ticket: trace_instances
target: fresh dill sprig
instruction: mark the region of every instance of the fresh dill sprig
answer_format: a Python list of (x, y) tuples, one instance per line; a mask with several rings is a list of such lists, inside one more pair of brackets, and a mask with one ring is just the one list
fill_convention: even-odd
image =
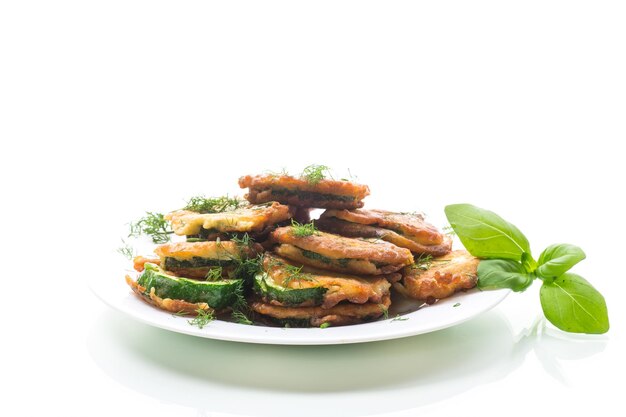
[(240, 324), (252, 325), (255, 323), (249, 318), (255, 314), (250, 308), (244, 295), (243, 281), (240, 281), (240, 285), (236, 288), (235, 293), (236, 299), (232, 305), (232, 309), (231, 318), (236, 322)]
[(260, 254), (253, 258), (233, 258), (236, 264), (236, 266), (233, 275), (234, 278), (243, 280), (247, 282), (250, 282), (256, 274), (260, 272), (263, 260), (263, 256), (264, 255)]
[(385, 305), (381, 304), (379, 304), (379, 306), (382, 312), (383, 316), (385, 320), (389, 318), (389, 313), (388, 309)]
[(217, 266), (210, 269), (209, 270), (205, 277), (206, 282), (207, 281), (217, 281), (222, 279), (223, 273), (223, 269), (221, 266)]
[(130, 223), (130, 232), (128, 237), (137, 237), (143, 235), (150, 236), (154, 244), (160, 244), (168, 242), (171, 239), (169, 235), (173, 233), (164, 217), (163, 213), (150, 212), (146, 212), (146, 216), (135, 222)]
[(412, 266), (413, 269), (428, 270), (431, 266), (433, 262), (433, 258), (431, 254), (425, 255), (422, 254), (417, 258)]
[(292, 232), (294, 236), (299, 237), (305, 237), (319, 234), (319, 230), (314, 226), (314, 220), (308, 223), (302, 224), (292, 219), (291, 222)]
[(173, 313), (172, 314), (173, 317), (179, 317), (188, 315), (187, 311), (181, 310), (180, 311)]
[(330, 176), (330, 170), (329, 166), (312, 164), (304, 168), (300, 176), (301, 178), (306, 179), (309, 184), (313, 185), (318, 184), (322, 180), (326, 178), (326, 174)]
[(276, 171), (266, 170), (265, 173), (270, 176), (274, 177), (283, 176), (290, 176), (290, 175), (286, 168), (284, 166), (280, 171)]
[(135, 256), (135, 252), (133, 247), (122, 239), (121, 241), (122, 241), (123, 246), (117, 249), (117, 252), (121, 254), (128, 259), (132, 260)]
[(249, 325), (254, 325), (253, 321), (249, 319), (247, 315), (241, 311), (237, 310), (236, 310), (232, 312), (231, 317), (236, 323), (240, 324)]
[(215, 319), (213, 312), (209, 310), (198, 309), (196, 310), (197, 316), (192, 319), (193, 320), (188, 320), (188, 323), (193, 326), (197, 326), (200, 330), (204, 327), (209, 323)]
[(405, 321), (409, 319), (408, 317), (404, 317), (399, 314), (397, 314), (391, 321), (391, 322), (398, 321)]
[(187, 202), (187, 205), (182, 209), (204, 214), (211, 213), (218, 213), (235, 210), (245, 204), (245, 202), (236, 197), (231, 197), (227, 196), (214, 197), (196, 196), (190, 198)]
[(298, 267), (291, 265), (287, 264), (283, 264), (283, 268), (287, 274), (287, 277), (283, 279), (283, 286), (287, 288), (292, 281), (297, 281), (300, 287), (302, 281), (307, 281), (311, 282), (315, 280), (311, 274), (302, 272), (303, 266)]
[(244, 293), (244, 288), (243, 281), (239, 281), (238, 286), (235, 290), (236, 299), (232, 305), (232, 309), (236, 311), (249, 312), (250, 308), (245, 298)]
[(453, 307), (457, 307), (461, 305), (461, 303), (458, 303), (458, 302), (454, 304)]
[(235, 233), (231, 233), (230, 236), (230, 240), (234, 242), (237, 246), (241, 248), (244, 247), (249, 247), (254, 243), (254, 239), (249, 236), (247, 232), (240, 236), (239, 236)]

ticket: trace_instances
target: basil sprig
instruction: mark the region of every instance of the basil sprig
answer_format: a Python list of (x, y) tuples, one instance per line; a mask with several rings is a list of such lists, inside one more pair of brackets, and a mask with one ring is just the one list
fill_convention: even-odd
[(473, 255), (481, 259), (478, 268), (478, 287), (482, 289), (508, 288), (518, 292), (526, 290), (537, 277), (543, 281), (540, 291), (540, 300), (544, 314), (549, 321), (558, 328), (568, 332), (597, 334), (606, 333), (609, 328), (608, 312), (604, 298), (590, 283), (580, 276), (569, 272), (571, 268), (586, 257), (582, 249), (572, 244), (554, 244), (544, 249), (537, 262), (532, 256), (528, 240), (519, 229), (493, 212), (468, 204), (454, 204), (446, 207), (445, 212), (451, 226), (467, 250)]

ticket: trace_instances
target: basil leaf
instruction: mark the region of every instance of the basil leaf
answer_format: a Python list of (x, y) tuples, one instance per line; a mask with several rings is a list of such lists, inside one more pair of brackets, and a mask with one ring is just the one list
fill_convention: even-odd
[(539, 266), (536, 270), (536, 274), (543, 278), (554, 278), (560, 276), (586, 257), (584, 251), (580, 248), (576, 246), (568, 244), (554, 244), (545, 249), (541, 254), (538, 262)]
[(545, 280), (540, 291), (540, 297), (542, 308), (547, 319), (558, 328), (567, 332), (599, 334), (608, 332), (609, 322), (607, 308), (604, 298), (590, 283), (583, 278), (573, 273), (565, 273), (553, 281)]
[(478, 271), (478, 287), (482, 289), (486, 289), (509, 288), (517, 292), (523, 291), (531, 285), (534, 278), (533, 274), (528, 274), (523, 266), (518, 262), (510, 260), (483, 260), (479, 262)]
[(455, 204), (446, 206), (445, 211), (449, 223), (467, 250), (476, 257), (509, 259), (520, 261), (523, 253), (531, 253), (528, 240), (515, 226), (509, 223), (493, 212), (468, 204)]

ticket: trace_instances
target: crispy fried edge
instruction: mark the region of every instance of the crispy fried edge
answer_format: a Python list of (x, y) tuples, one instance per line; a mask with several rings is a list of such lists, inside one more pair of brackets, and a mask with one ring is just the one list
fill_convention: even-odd
[[(218, 231), (223, 232), (258, 232), (263, 230), (272, 225), (288, 219), (292, 218), (295, 212), (296, 208), (281, 203), (276, 200), (270, 200), (252, 204), (257, 204), (273, 202), (270, 206), (264, 207), (255, 210), (250, 206), (240, 208), (242, 209), (251, 210), (258, 215), (248, 215), (249, 217), (260, 218), (262, 220), (249, 229), (243, 230), (237, 230), (230, 228), (225, 228), (222, 231), (218, 226)], [(196, 213), (186, 210), (176, 210), (165, 215), (165, 220), (169, 220), (176, 235), (189, 235), (198, 234), (203, 229), (203, 225), (199, 226), (198, 230), (193, 233), (186, 233), (181, 230), (186, 227), (184, 223), (180, 218), (190, 213), (202, 216), (211, 215), (211, 213), (206, 214)], [(232, 212), (227, 213), (237, 214), (237, 209)], [(225, 213), (214, 213), (222, 215)]]
[(398, 271), (404, 267), (404, 264), (387, 264), (381, 267), (376, 266), (373, 262), (365, 259), (351, 259), (346, 262), (346, 266), (342, 266), (339, 262), (325, 263), (321, 261), (309, 258), (302, 254), (302, 249), (296, 246), (289, 244), (281, 244), (273, 250), (278, 254), (290, 260), (314, 267), (331, 271), (342, 272), (346, 272), (355, 274), (376, 275), (389, 274)]
[(313, 185), (305, 179), (284, 175), (276, 175), (266, 174), (253, 176), (249, 175), (240, 177), (238, 181), (240, 188), (245, 188), (261, 190), (276, 187), (313, 192), (324, 194), (347, 195), (355, 197), (356, 200), (361, 200), (370, 194), (369, 187), (363, 184), (359, 184), (347, 181), (339, 181), (327, 179), (323, 179)]
[[(331, 209), (326, 211), (319, 217), (324, 218), (334, 217), (349, 222), (369, 225), (381, 227), (392, 230), (399, 229), (406, 234), (408, 239), (425, 246), (438, 245), (442, 243), (444, 239), (444, 234), (439, 231), (436, 227), (424, 220), (423, 216), (417, 215), (398, 213), (384, 210), (372, 209), (338, 210)], [(419, 222), (419, 226), (414, 224), (415, 220)], [(391, 215), (392, 220), (388, 219)], [(416, 239), (410, 239), (411, 236)]]
[(293, 228), (289, 226), (279, 228), (272, 232), (271, 237), (275, 242), (292, 245), (305, 250), (311, 251), (332, 259), (340, 259), (344, 258), (355, 259), (365, 259), (369, 261), (390, 264), (395, 264), (408, 265), (413, 263), (413, 257), (409, 249), (402, 248), (387, 242), (381, 242), (375, 243), (359, 240), (323, 232), (319, 232), (310, 236), (300, 237), (295, 236), (292, 232)]
[[(353, 303), (341, 303), (331, 308), (327, 309), (320, 307), (285, 307), (275, 306), (259, 301), (254, 301), (250, 303), (251, 309), (260, 314), (280, 320), (299, 319), (308, 319), (311, 325), (315, 327), (325, 323), (333, 325), (342, 325), (359, 323), (377, 318), (383, 315), (388, 309), (391, 304), (390, 296), (386, 295), (379, 303), (351, 304)], [(280, 317), (276, 315), (281, 309), (288, 310), (293, 310), (296, 314), (289, 317)], [(354, 314), (360, 311), (364, 314)], [(274, 315), (270, 314), (274, 311)]]
[[(463, 256), (468, 259), (457, 267), (462, 269), (458, 272), (449, 272), (444, 270), (450, 265), (442, 264), (441, 266), (433, 265), (427, 270), (421, 270), (410, 267), (406, 267), (402, 270), (403, 276), (401, 283), (394, 283), (394, 288), (405, 295), (418, 300), (426, 300), (441, 299), (449, 297), (458, 291), (467, 290), (473, 288), (478, 284), (477, 271), (479, 259), (471, 256), (468, 252), (459, 250), (460, 251), (454, 251), (442, 258), (448, 257), (453, 259), (457, 256)], [(438, 259), (444, 261), (447, 259)]]
[(437, 245), (424, 245), (399, 234), (395, 231), (378, 226), (351, 222), (334, 217), (319, 218), (315, 223), (320, 230), (348, 237), (380, 238), (397, 246), (406, 248), (415, 253), (422, 254), (429, 254), (432, 256), (442, 256), (450, 252), (452, 247), (452, 240), (449, 236), (444, 236), (442, 243)]
[[(324, 308), (330, 308), (345, 300), (357, 304), (363, 304), (368, 302), (379, 303), (385, 295), (389, 295), (390, 284), (386, 276), (362, 277), (346, 274), (342, 278), (341, 273), (336, 276), (328, 275), (331, 271), (313, 268), (309, 268), (303, 266), (301, 273), (311, 274), (313, 282), (324, 283), (326, 280), (326, 285), (313, 285), (308, 281), (299, 281), (301, 286), (298, 288), (309, 288), (322, 287), (327, 289), (321, 305)], [(283, 279), (278, 274), (284, 272), (284, 267), (274, 264), (273, 260), (289, 265), (294, 265), (287, 259), (273, 255), (264, 257), (263, 268), (270, 278), (279, 285), (283, 286)], [(334, 282), (344, 280), (352, 282), (352, 287), (360, 289), (362, 291), (349, 294), (343, 293), (334, 289), (337, 285), (332, 284), (334, 278)], [(263, 301), (278, 306), (283, 306), (277, 300)], [(321, 277), (324, 277), (328, 279), (320, 281)], [(383, 290), (377, 293), (378, 288)], [(299, 306), (307, 306), (304, 303)], [(298, 289), (293, 286), (288, 287)], [(276, 282), (277, 279), (282, 282)]]
[(194, 248), (210, 248), (216, 251), (218, 255), (223, 255), (229, 257), (239, 257), (241, 256), (252, 257), (256, 256), (258, 247), (256, 245), (253, 247), (241, 245), (233, 241), (208, 241), (204, 242), (179, 242), (160, 245), (154, 251), (162, 260), (167, 257), (179, 259), (183, 260), (195, 257), (205, 257), (211, 259), (219, 259), (217, 258), (211, 258), (194, 253)]

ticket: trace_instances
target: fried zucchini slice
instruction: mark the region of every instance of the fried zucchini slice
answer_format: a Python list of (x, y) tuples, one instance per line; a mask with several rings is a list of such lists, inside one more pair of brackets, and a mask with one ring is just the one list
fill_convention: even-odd
[(340, 303), (330, 308), (324, 308), (320, 306), (302, 307), (290, 307), (278, 306), (258, 300), (252, 300), (250, 306), (253, 311), (269, 318), (280, 325), (288, 324), (292, 326), (303, 327), (317, 327), (326, 323), (335, 326), (355, 324), (375, 319), (381, 317), (388, 309), (391, 304), (390, 296), (385, 294), (380, 303), (374, 303), (370, 302), (362, 304), (357, 304), (346, 302)]
[(423, 215), (409, 213), (398, 213), (382, 210), (373, 210), (357, 209), (355, 210), (326, 210), (316, 223), (320, 229), (346, 236), (353, 237), (379, 238), (408, 249), (415, 253), (422, 254), (428, 254), (432, 256), (442, 256), (451, 251), (452, 240), (432, 225), (424, 221)]
[(178, 277), (167, 273), (156, 264), (146, 263), (144, 267), (144, 272), (134, 281), (127, 276), (126, 280), (136, 294), (146, 301), (161, 308), (170, 311), (175, 308), (187, 311), (193, 308), (207, 309), (204, 306), (217, 310), (223, 309), (236, 303), (241, 296), (242, 288), (242, 280), (201, 281)]
[(291, 218), (296, 209), (276, 202), (272, 202), (267, 204), (244, 206), (231, 211), (216, 213), (199, 213), (186, 210), (178, 210), (165, 215), (165, 219), (170, 221), (175, 235), (196, 235), (213, 233), (240, 232), (261, 232), (269, 226)]
[(285, 259), (274, 255), (265, 254), (263, 264), (263, 272), (258, 274), (255, 278), (255, 291), (263, 301), (274, 305), (287, 306), (321, 306), (328, 309), (344, 301), (359, 304), (370, 302), (379, 303), (385, 295), (389, 294), (390, 285), (386, 277), (374, 277), (364, 278), (346, 274), (336, 273), (304, 266), (297, 266)]
[(369, 193), (369, 188), (365, 185), (358, 184), (347, 181), (338, 181), (326, 179), (313, 183), (303, 178), (299, 178), (287, 175), (268, 175), (244, 176), (239, 179), (239, 186), (250, 190), (244, 197), (251, 203), (256, 204), (272, 201), (276, 201), (286, 204), (303, 207), (332, 208), (356, 208), (364, 206), (362, 201)]
[(413, 265), (403, 268), (402, 272), (403, 276), (402, 281), (393, 284), (398, 291), (412, 298), (423, 300), (431, 303), (435, 300), (449, 297), (458, 291), (470, 289), (477, 285), (477, 271), (479, 259), (463, 250), (455, 250), (444, 256), (437, 258), (419, 260)]
[(231, 276), (236, 267), (240, 264), (242, 260), (255, 257), (262, 249), (259, 245), (249, 246), (232, 241), (210, 241), (208, 242), (182, 242), (160, 245), (154, 250), (160, 259), (160, 264), (163, 269), (174, 273), (178, 275), (193, 278), (205, 278), (210, 270), (220, 266), (224, 277)]
[(280, 244), (274, 249), (279, 255), (297, 262), (310, 266), (328, 270), (358, 274), (375, 275), (392, 273), (413, 262), (413, 257), (410, 251), (381, 240), (371, 241), (360, 239), (354, 239), (318, 231), (308, 236), (297, 236), (292, 226), (277, 228), (271, 235), (272, 239)]

